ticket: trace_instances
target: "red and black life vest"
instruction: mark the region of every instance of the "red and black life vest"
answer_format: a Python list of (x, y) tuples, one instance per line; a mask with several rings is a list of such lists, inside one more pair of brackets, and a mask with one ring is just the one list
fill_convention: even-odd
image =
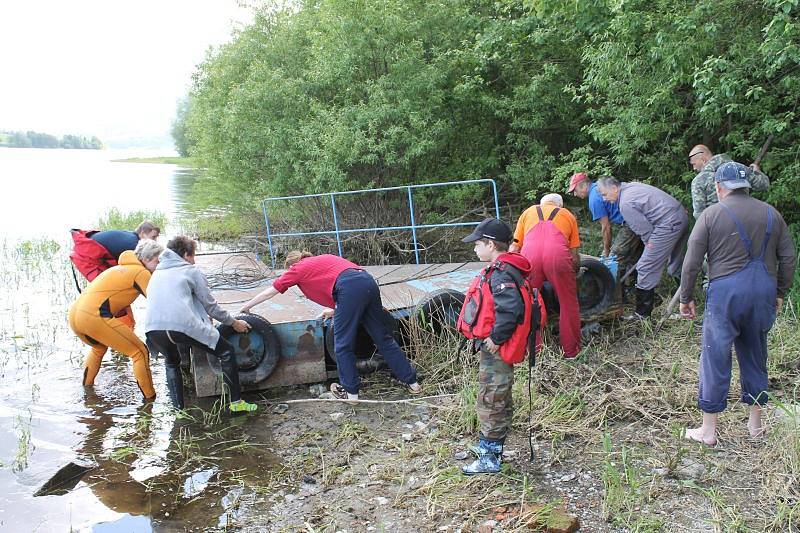
[(489, 337), (495, 323), (494, 301), (489, 281), (494, 271), (503, 271), (510, 274), (520, 292), (523, 299), (525, 311), (523, 319), (518, 324), (510, 339), (500, 345), (500, 357), (508, 364), (516, 364), (522, 362), (529, 351), (532, 355), (541, 342), (540, 331), (546, 323), (545, 307), (539, 291), (530, 286), (528, 279), (502, 261), (495, 261), (483, 269), (479, 275), (474, 278), (466, 293), (464, 303), (457, 322), (457, 328), (468, 339), (484, 339)]
[(111, 267), (117, 265), (117, 261), (104, 246), (90, 237), (99, 231), (95, 230), (89, 230), (71, 229), (71, 235), (74, 242), (74, 248), (69, 257), (78, 271), (90, 282), (96, 278), (99, 274)]

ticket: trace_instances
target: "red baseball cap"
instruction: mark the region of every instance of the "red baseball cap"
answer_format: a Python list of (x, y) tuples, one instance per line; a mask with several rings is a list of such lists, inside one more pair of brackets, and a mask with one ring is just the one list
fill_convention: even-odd
[(574, 174), (573, 174), (570, 180), (569, 188), (568, 188), (567, 192), (572, 192), (580, 182), (588, 179), (587, 173), (583, 172), (579, 172)]

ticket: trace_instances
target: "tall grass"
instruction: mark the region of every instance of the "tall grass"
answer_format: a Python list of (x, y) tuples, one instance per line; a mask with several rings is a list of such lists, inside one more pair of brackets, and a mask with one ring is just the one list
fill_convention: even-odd
[(126, 230), (134, 230), (142, 221), (147, 220), (151, 221), (163, 231), (168, 223), (168, 220), (165, 214), (156, 210), (136, 210), (127, 212), (123, 212), (116, 208), (112, 208), (101, 215), (97, 222), (97, 229), (102, 230), (109, 230), (113, 229)]

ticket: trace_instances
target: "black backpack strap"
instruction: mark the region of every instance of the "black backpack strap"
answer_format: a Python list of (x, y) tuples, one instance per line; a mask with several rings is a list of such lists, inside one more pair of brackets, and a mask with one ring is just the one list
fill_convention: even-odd
[(76, 270), (74, 264), (71, 263), (71, 266), (73, 278), (77, 289), (79, 294), (83, 293), (82, 292), (81, 287), (79, 281), (77, 277)]
[(541, 221), (545, 220), (542, 209), (540, 205), (535, 205), (536, 208), (538, 216), (539, 217), (538, 220)]
[(559, 207), (555, 207), (548, 217), (547, 219), (548, 221), (552, 221), (558, 213), (560, 209)]
[(535, 457), (534, 453), (533, 442), (532, 413), (532, 392), (531, 387), (532, 377), (532, 373), (536, 360), (536, 334), (539, 330), (542, 315), (538, 295), (538, 289), (532, 288), (532, 303), (531, 328), (528, 340), (528, 358), (529, 362), (528, 369), (528, 381), (529, 417), (528, 432), (530, 455), (530, 461), (533, 462)]

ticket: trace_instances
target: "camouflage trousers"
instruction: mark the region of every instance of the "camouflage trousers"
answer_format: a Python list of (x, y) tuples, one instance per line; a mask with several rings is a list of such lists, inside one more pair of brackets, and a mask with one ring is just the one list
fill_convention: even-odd
[(636, 264), (644, 251), (644, 245), (639, 236), (634, 233), (627, 225), (620, 225), (613, 240), (611, 248), (611, 253), (616, 255), (620, 269), (628, 270)]
[(478, 390), (476, 408), (480, 429), (480, 435), (489, 440), (502, 441), (506, 436), (512, 423), (513, 407), (512, 391), (513, 381), (513, 366), (504, 362), (499, 355), (480, 349), (480, 356)]

